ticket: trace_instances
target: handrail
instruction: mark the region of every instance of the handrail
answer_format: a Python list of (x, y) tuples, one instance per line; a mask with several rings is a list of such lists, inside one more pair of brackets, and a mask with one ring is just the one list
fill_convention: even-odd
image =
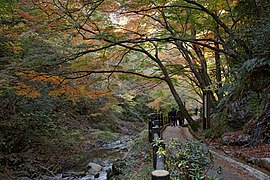
[[(162, 135), (162, 132), (170, 121), (169, 121), (168, 117), (163, 117), (163, 114), (161, 113), (154, 113), (156, 114), (151, 114), (149, 117), (149, 142), (153, 143), (155, 141), (161, 140), (162, 138), (161, 133)], [(157, 155), (158, 149), (158, 145), (154, 145), (156, 146), (153, 146), (153, 166), (155, 170), (151, 172), (152, 180), (168, 180), (170, 179), (170, 175), (168, 171), (165, 170), (165, 156), (162, 154)], [(165, 146), (163, 142), (162, 146), (165, 150)]]

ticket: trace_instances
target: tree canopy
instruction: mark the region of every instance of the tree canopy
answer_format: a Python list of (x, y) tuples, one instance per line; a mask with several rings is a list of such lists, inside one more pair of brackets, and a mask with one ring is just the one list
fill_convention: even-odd
[[(56, 0), (38, 0), (32, 1), (2, 2), (3, 10), (10, 12), (15, 24), (4, 28), (18, 29), (7, 33), (13, 38), (12, 43), (9, 39), (9, 48), (15, 56), (11, 56), (14, 63), (8, 64), (18, 69), (14, 70), (17, 74), (26, 73), (33, 77), (39, 74), (44, 77), (49, 76), (55, 77), (58, 83), (64, 84), (70, 80), (89, 77), (96, 79), (107, 79), (109, 85), (123, 74), (135, 75), (155, 81), (164, 81), (168, 86), (179, 107), (183, 112), (190, 123), (194, 123), (191, 117), (183, 105), (183, 101), (176, 90), (177, 82), (183, 80), (189, 83), (194, 91), (201, 97), (203, 91), (210, 89), (212, 106), (223, 97), (225, 91), (221, 88), (225, 83), (232, 81), (236, 69), (253, 61), (258, 62), (253, 59), (264, 54), (269, 50), (259, 48), (265, 39), (259, 38), (267, 33), (267, 19), (269, 7), (268, 2), (261, 1), (256, 4), (246, 1), (235, 1), (231, 0), (223, 1), (216, 0), (210, 2), (202, 0), (194, 1), (189, 0), (169, 1), (164, 0), (158, 1), (84, 1), (70, 0), (66, 1)], [(251, 23), (258, 24), (265, 27), (264, 32), (253, 29), (245, 29)], [(250, 11), (249, 15), (254, 21), (247, 21), (247, 16), (242, 14), (246, 6)], [(86, 80), (79, 80), (81, 87), (76, 89), (85, 89), (85, 84)], [(3, 23), (6, 16), (2, 14)], [(257, 11), (258, 7), (264, 11)], [(9, 38), (6, 34), (4, 38)]]
[[(39, 150), (43, 153), (42, 147), (54, 147), (56, 139), (51, 137), (51, 131), (67, 145), (56, 146), (68, 154), (67, 144), (79, 139), (75, 130), (70, 131), (69, 121), (73, 122), (75, 114), (94, 126), (99, 123), (95, 120), (99, 116), (108, 121), (107, 113), (126, 115), (143, 121), (142, 117), (137, 112), (147, 113), (149, 109), (145, 105), (164, 111), (177, 105), (193, 129), (198, 130), (200, 123), (193, 120), (190, 109), (198, 106), (202, 108), (203, 93), (207, 91), (210, 95), (211, 129), (206, 132), (206, 136), (218, 137), (228, 130), (245, 130), (253, 137), (252, 146), (262, 142), (270, 142), (269, 131), (270, 92), (269, 81), (270, 69), (269, 50), (270, 34), (270, 3), (265, 0), (159, 0), (20, 0), (0, 0), (0, 98), (2, 103), (0, 107), (0, 127), (5, 130), (0, 133), (0, 146), (4, 155), (17, 151), (21, 152), (31, 146), (43, 145)], [(122, 126), (121, 122), (109, 125), (114, 129)], [(71, 137), (68, 142), (63, 139), (62, 135)], [(44, 128), (41, 133), (37, 130)], [(108, 127), (102, 127), (104, 131)]]

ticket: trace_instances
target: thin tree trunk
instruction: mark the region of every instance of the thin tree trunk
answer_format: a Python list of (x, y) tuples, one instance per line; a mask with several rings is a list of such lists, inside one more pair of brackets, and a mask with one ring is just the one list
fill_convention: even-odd
[[(215, 57), (216, 73), (216, 77), (217, 85), (218, 89), (222, 87), (221, 81), (222, 83), (221, 70), (221, 63), (220, 54), (219, 52), (215, 52)], [(218, 90), (216, 93), (218, 97), (218, 99), (221, 99), (223, 96), (223, 94), (218, 92)], [(219, 47), (219, 46), (216, 42), (215, 45), (218, 49)]]
[(186, 109), (180, 97), (176, 91), (176, 90), (173, 85), (171, 80), (169, 79), (166, 80), (166, 81), (170, 89), (172, 94), (173, 94), (174, 98), (176, 101), (179, 107), (179, 108), (188, 122), (191, 127), (194, 131), (197, 131), (198, 130), (195, 122), (192, 118), (191, 116)]
[(196, 131), (197, 131), (196, 123), (195, 122), (192, 118), (191, 116), (186, 109), (184, 105), (182, 100), (178, 94), (175, 88), (167, 71), (167, 70), (160, 60), (157, 57), (156, 62), (158, 64), (162, 71), (164, 75), (165, 79), (166, 82), (169, 87), (170, 90), (173, 96), (184, 116), (193, 130)]

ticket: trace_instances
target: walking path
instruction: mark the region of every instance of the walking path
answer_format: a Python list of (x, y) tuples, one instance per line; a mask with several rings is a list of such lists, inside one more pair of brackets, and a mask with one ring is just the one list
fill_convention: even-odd
[[(209, 170), (207, 174), (209, 177), (214, 176), (218, 179), (223, 180), (270, 180), (270, 176), (262, 172), (247, 165), (237, 161), (227, 156), (215, 151), (211, 150), (210, 151), (214, 158), (214, 166)], [(173, 138), (177, 138), (180, 142), (185, 142), (189, 141), (196, 140), (196, 139), (189, 131), (187, 127), (183, 127), (175, 126), (177, 127), (167, 126), (163, 132), (162, 137), (165, 142), (165, 143), (169, 141)], [(217, 174), (218, 170), (222, 170), (220, 174)]]

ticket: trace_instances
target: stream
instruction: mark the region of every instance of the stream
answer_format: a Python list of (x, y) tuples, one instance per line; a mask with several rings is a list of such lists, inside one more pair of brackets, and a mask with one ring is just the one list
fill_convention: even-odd
[(64, 172), (60, 174), (58, 174), (54, 177), (44, 177), (44, 179), (53, 180), (69, 180), (73, 179), (80, 180), (107, 180), (108, 172), (112, 172), (113, 166), (113, 162), (120, 159), (124, 159), (127, 155), (129, 151), (130, 146), (133, 141), (134, 136), (122, 136), (117, 140), (111, 143), (105, 144), (99, 147), (95, 147), (90, 150), (86, 153), (85, 158), (80, 162), (72, 169), (66, 172)]

